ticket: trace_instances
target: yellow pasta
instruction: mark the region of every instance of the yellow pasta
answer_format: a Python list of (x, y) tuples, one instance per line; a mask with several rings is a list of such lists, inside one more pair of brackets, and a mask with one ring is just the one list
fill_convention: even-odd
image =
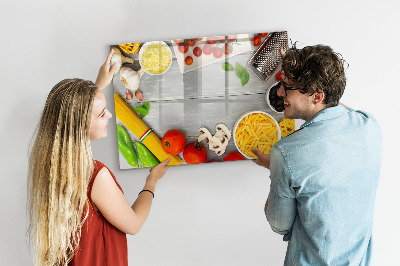
[(251, 147), (257, 147), (261, 152), (269, 154), (273, 145), (278, 141), (278, 129), (274, 120), (267, 115), (262, 113), (253, 113), (246, 116), (241, 120), (237, 126), (235, 133), (235, 138), (236, 144), (240, 151), (249, 157), (256, 158), (256, 156), (251, 151)]
[(129, 106), (118, 94), (114, 94), (114, 98), (115, 106), (116, 117), (129, 129), (137, 138), (142, 139), (142, 143), (158, 158), (160, 162), (161, 162), (168, 158), (172, 158), (168, 165), (179, 165), (183, 162), (178, 156), (174, 155), (169, 155), (163, 150), (161, 141), (154, 132), (150, 131), (148, 126), (143, 122)]
[(172, 56), (171, 52), (169, 48), (160, 43), (151, 43), (148, 47), (144, 48), (142, 56), (141, 66), (148, 72), (152, 74), (160, 74), (166, 71), (170, 65), (172, 60)]
[(125, 53), (129, 54), (133, 54), (139, 51), (139, 50), (141, 43), (127, 43), (125, 44), (119, 44), (119, 46)]
[(296, 120), (292, 119), (283, 118), (279, 123), (279, 125), (281, 130), (282, 138), (287, 136), (295, 131), (295, 121)]

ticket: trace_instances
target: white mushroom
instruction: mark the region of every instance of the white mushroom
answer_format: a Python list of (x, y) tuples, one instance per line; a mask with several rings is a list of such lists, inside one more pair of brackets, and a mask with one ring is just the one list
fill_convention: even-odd
[(216, 127), (216, 132), (214, 136), (212, 136), (210, 132), (205, 128), (200, 128), (200, 132), (202, 133), (198, 138), (199, 142), (205, 139), (205, 143), (209, 145), (209, 149), (213, 151), (219, 156), (221, 156), (225, 151), (229, 141), (231, 137), (230, 130), (223, 124), (218, 124)]
[(208, 129), (204, 128), (200, 128), (201, 135), (197, 138), (198, 142), (202, 142), (201, 141), (205, 140), (205, 144), (208, 144), (210, 139), (212, 138), (212, 136), (210, 132), (209, 133)]
[(216, 127), (216, 134), (214, 135), (219, 135), (217, 136), (223, 135), (223, 137), (227, 138), (228, 142), (229, 141), (231, 137), (231, 133), (229, 129), (225, 126), (227, 125), (222, 124), (218, 124)]
[(132, 64), (134, 63), (134, 59), (132, 58), (123, 56), (119, 49), (114, 47), (113, 48), (114, 52), (111, 59), (111, 63), (109, 64), (113, 65), (115, 62), (117, 65), (117, 67), (114, 73), (114, 75), (119, 72), (122, 66), (122, 64), (128, 63)]
[(122, 67), (120, 73), (120, 79), (122, 83), (123, 83), (128, 90), (135, 91), (138, 89), (139, 89), (140, 80), (144, 72), (143, 68), (137, 71), (136, 71), (128, 67)]

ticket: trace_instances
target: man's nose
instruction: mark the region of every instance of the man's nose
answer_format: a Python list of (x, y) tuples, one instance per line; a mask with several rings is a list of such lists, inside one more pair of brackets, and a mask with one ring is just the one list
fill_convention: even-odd
[(285, 97), (286, 96), (284, 90), (283, 86), (281, 83), (280, 86), (277, 91), (277, 95), (281, 97)]

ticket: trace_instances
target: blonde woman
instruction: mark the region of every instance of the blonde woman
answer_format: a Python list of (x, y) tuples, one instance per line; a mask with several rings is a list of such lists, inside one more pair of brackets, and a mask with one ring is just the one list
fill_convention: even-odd
[(36, 265), (128, 265), (126, 234), (136, 234), (141, 228), (149, 213), (151, 206), (157, 181), (166, 173), (168, 160), (151, 169), (143, 189), (131, 207), (114, 176), (108, 168), (100, 162), (92, 159), (90, 142), (107, 136), (107, 122), (113, 116), (106, 108), (106, 101), (101, 90), (110, 84), (116, 65), (114, 64), (110, 70), (111, 51), (99, 72), (96, 83), (79, 79), (67, 79), (60, 82), (49, 93), (38, 127), (30, 157), (28, 184), (28, 201), (30, 220), (30, 228), (34, 249), (34, 260)]

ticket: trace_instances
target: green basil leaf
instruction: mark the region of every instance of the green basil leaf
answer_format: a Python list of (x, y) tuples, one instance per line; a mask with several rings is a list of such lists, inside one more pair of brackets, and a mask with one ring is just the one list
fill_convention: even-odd
[(140, 106), (136, 107), (135, 106), (134, 110), (139, 113), (141, 118), (144, 118), (147, 114), (148, 112), (149, 111), (144, 108)]
[(150, 108), (150, 106), (149, 102), (144, 102), (146, 103), (143, 103), (142, 107), (145, 108), (148, 112)]
[(223, 63), (222, 64), (222, 68), (226, 71), (233, 71), (234, 69), (234, 68), (230, 63), (226, 62), (225, 62)]
[(243, 66), (238, 63), (236, 63), (235, 70), (235, 72), (238, 78), (241, 79), (242, 76), (244, 71), (246, 71)]
[(243, 74), (242, 72), (241, 80), (242, 86), (243, 86), (248, 83), (249, 79), (249, 74), (247, 70), (244, 70)]

